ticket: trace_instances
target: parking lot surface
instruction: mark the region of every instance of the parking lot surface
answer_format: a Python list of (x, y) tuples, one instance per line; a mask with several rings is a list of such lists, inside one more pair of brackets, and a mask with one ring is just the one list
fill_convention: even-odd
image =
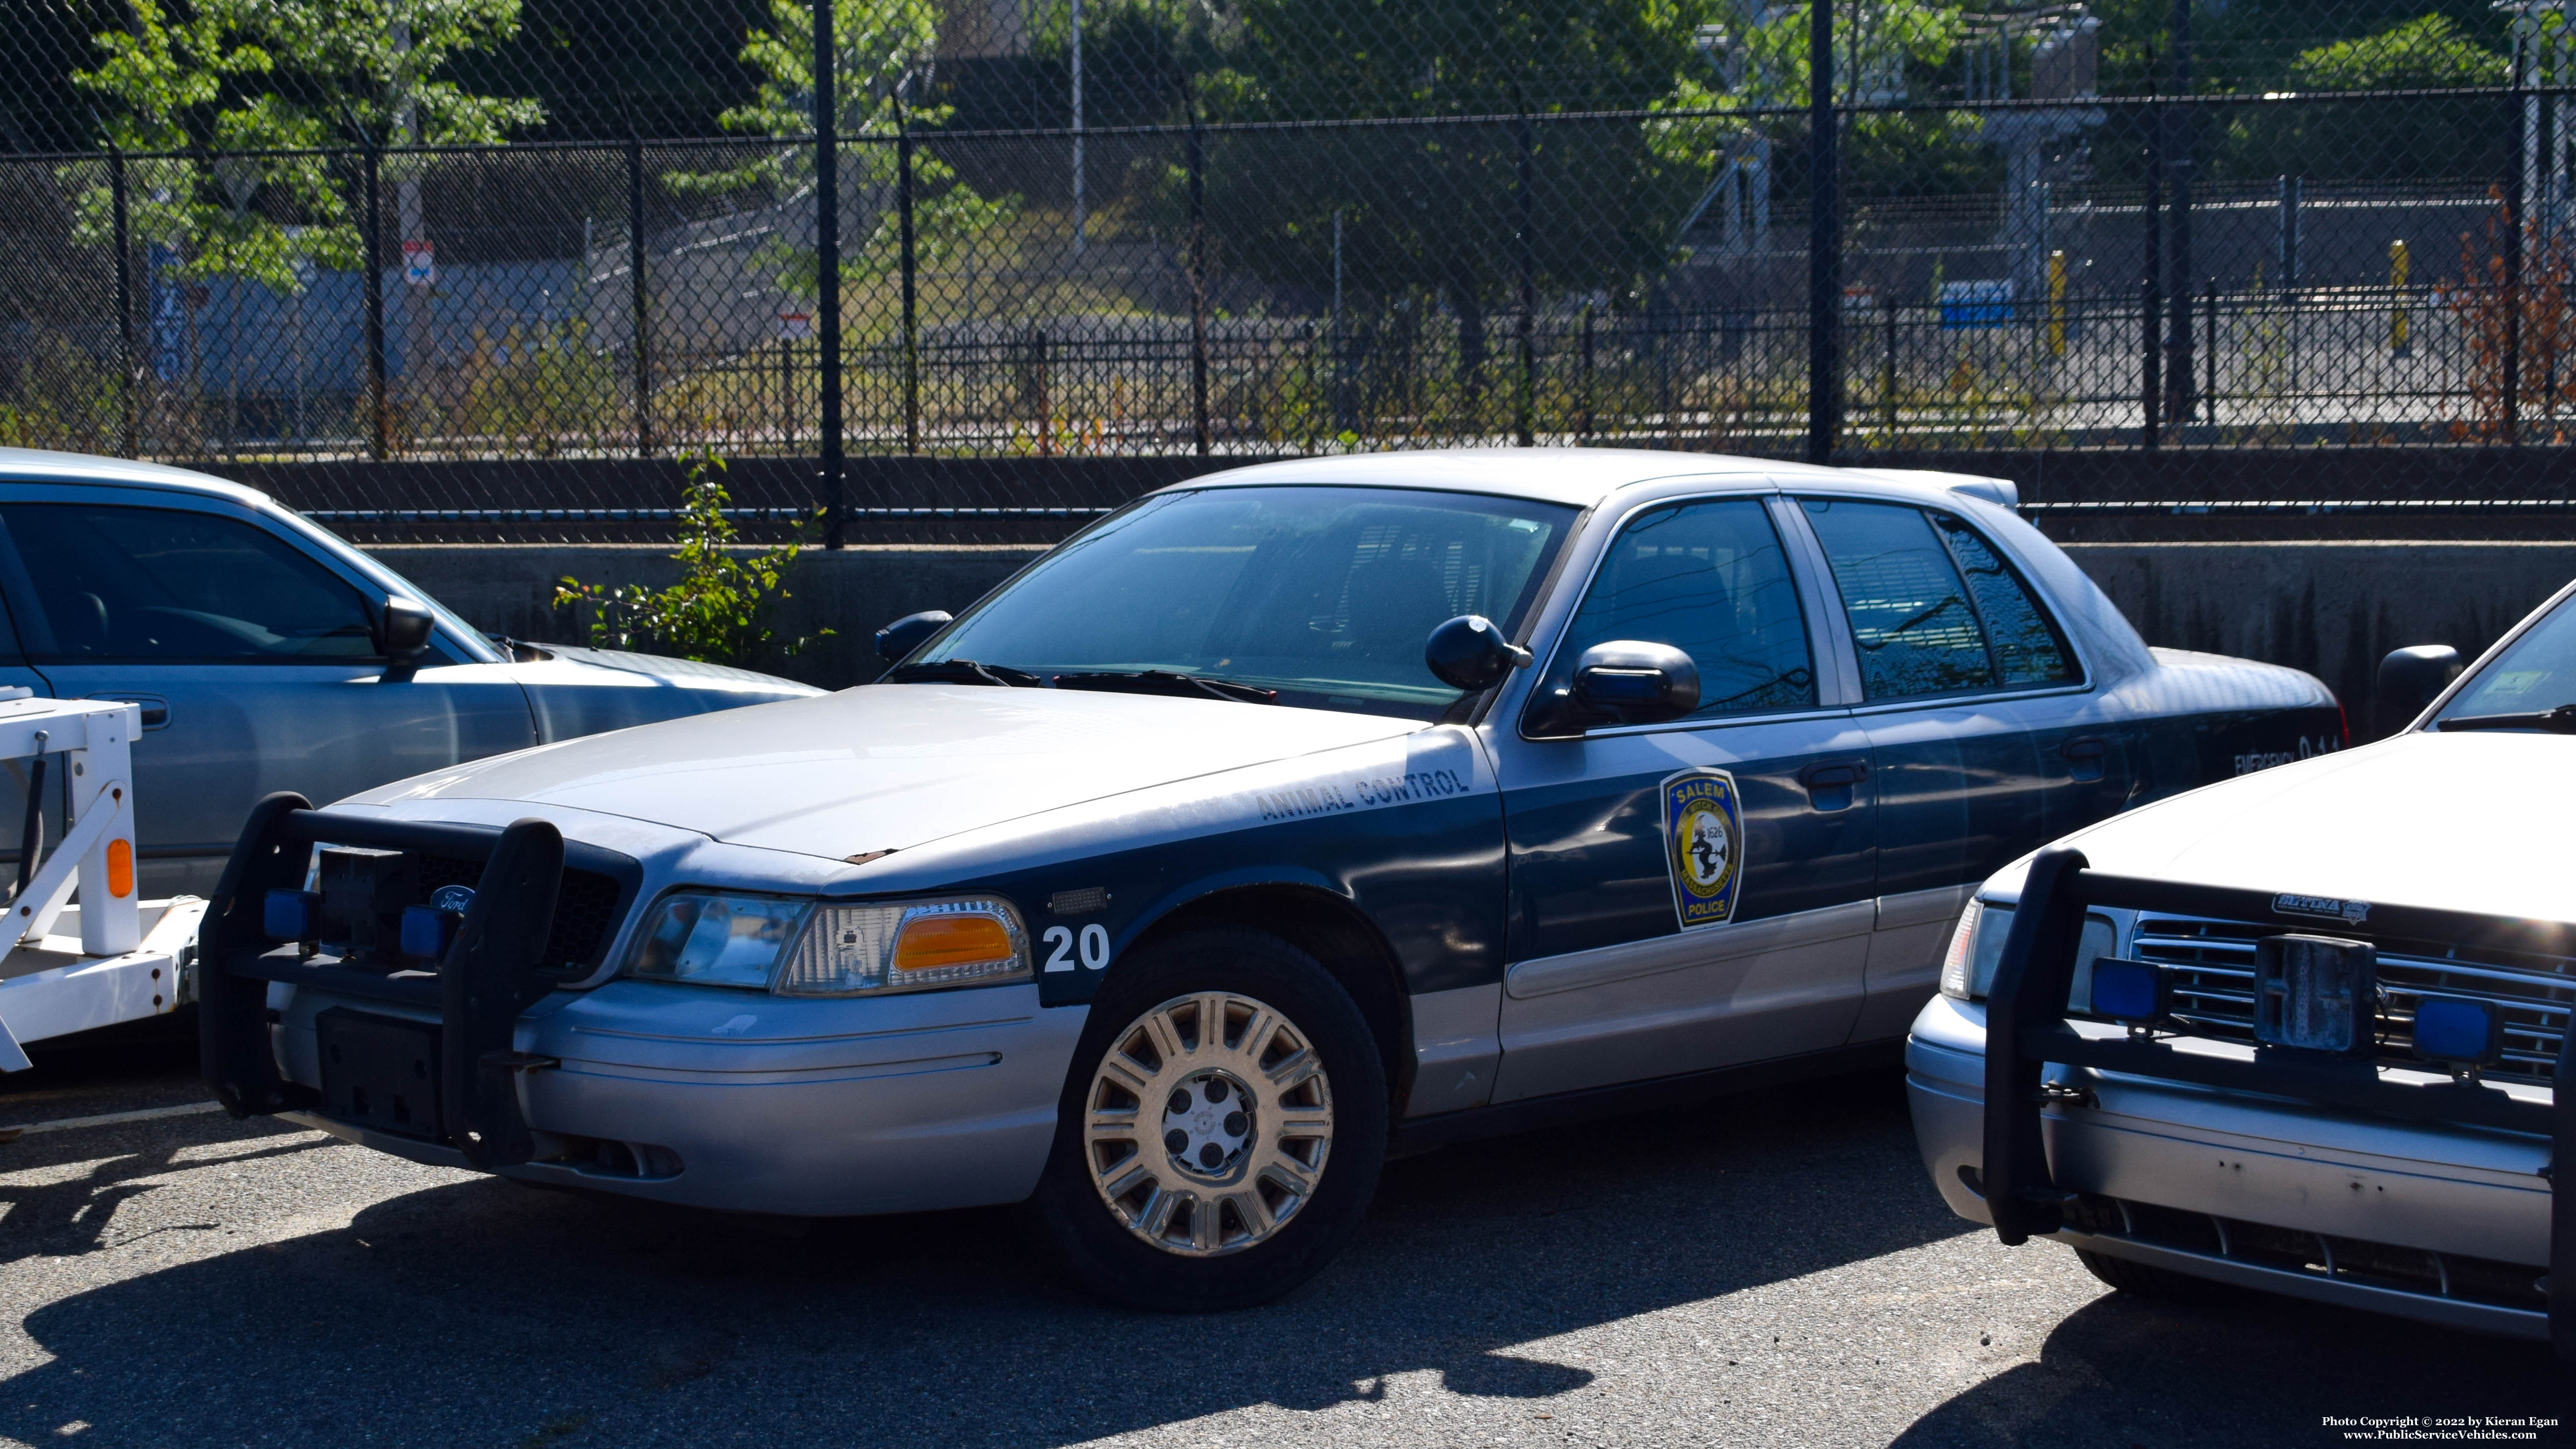
[[(2345, 1442), (2333, 1418), (2576, 1418), (2576, 1382), (2542, 1348), (2258, 1298), (2187, 1310), (2111, 1296), (2053, 1243), (2008, 1250), (1943, 1210), (1915, 1159), (1899, 1078), (1883, 1073), (1443, 1150), (1391, 1164), (1368, 1225), (1344, 1259), (1283, 1303), (1226, 1316), (1154, 1317), (1105, 1308), (1064, 1288), (1006, 1210), (792, 1224), (652, 1208), (415, 1166), (280, 1124), (196, 1113), (33, 1132), (0, 1149), (0, 1436), (22, 1445), (1334, 1445), (2218, 1445)], [(56, 1057), (0, 1086), (0, 1126), (181, 1106), (201, 1099), (187, 1051), (171, 1046)]]

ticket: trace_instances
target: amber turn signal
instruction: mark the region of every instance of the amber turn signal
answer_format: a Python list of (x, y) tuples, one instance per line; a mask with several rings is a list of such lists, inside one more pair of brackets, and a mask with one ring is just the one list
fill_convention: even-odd
[(900, 974), (1009, 959), (1014, 954), (1013, 944), (1004, 923), (992, 916), (980, 914), (930, 915), (915, 915), (903, 925), (894, 950), (894, 969)]

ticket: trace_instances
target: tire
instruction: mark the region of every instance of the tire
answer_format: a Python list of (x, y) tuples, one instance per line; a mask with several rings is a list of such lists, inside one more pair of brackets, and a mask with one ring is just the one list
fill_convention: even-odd
[[(1313, 957), (1272, 935), (1242, 928), (1199, 928), (1153, 943), (1121, 964), (1093, 1005), (1060, 1101), (1058, 1135), (1034, 1200), (1038, 1230), (1074, 1280), (1092, 1294), (1125, 1306), (1161, 1312), (1216, 1312), (1274, 1301), (1322, 1270), (1356, 1232), (1378, 1181), (1386, 1147), (1390, 1103), (1377, 1043), (1352, 998)], [(1225, 1023), (1212, 1037), (1197, 1024), (1212, 1017)]]
[(2114, 1289), (2140, 1297), (2181, 1304), (2202, 1305), (2228, 1301), (2240, 1296), (2240, 1290), (2230, 1285), (2115, 1256), (2079, 1249), (2075, 1252), (2085, 1268), (2100, 1281)]

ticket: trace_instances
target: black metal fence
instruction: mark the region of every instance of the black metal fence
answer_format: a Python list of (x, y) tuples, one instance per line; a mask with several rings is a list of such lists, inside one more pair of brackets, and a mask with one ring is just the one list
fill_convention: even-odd
[(351, 533), (435, 537), (628, 535), (667, 526), (674, 458), (703, 449), (734, 459), (741, 516), (769, 532), (805, 516), (838, 539), (891, 519), (967, 537), (1060, 528), (1123, 497), (1094, 459), (1168, 459), (1174, 476), (1235, 460), (1439, 444), (1646, 446), (1857, 463), (2038, 452), (2336, 449), (2350, 462), (2337, 499), (2456, 503), (2459, 473), (2410, 466), (2425, 449), (2494, 452), (2478, 501), (2566, 502), (2567, 421), (2576, 411), (2576, 93), (2550, 87), (2567, 48), (2549, 28), (2499, 84), (2227, 93), (2108, 96), (2063, 58), (2083, 15), (2060, 6), (1992, 46), (1994, 73), (1923, 102), (1865, 92), (1832, 107), (1735, 103), (1353, 118), (1212, 119), (1194, 92), (1177, 122), (968, 130), (958, 108), (847, 134), (467, 145), (204, 148), (0, 155), (0, 443), (156, 458), (253, 478)]

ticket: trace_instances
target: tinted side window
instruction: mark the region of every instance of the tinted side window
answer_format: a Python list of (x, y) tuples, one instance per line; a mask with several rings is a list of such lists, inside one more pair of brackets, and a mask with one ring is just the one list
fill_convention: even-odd
[(1559, 650), (1547, 690), (1569, 682), (1575, 661), (1587, 647), (1613, 639), (1671, 644), (1692, 656), (1701, 677), (1701, 703), (1693, 718), (1813, 705), (1817, 694), (1806, 629), (1781, 541), (1761, 501), (1724, 499), (1656, 509), (1627, 525), (1610, 549)]
[(1971, 599), (1981, 616), (2003, 684), (2012, 686), (2067, 682), (2076, 678), (2069, 650), (2030, 590), (1993, 547), (1960, 518), (1936, 513), (1934, 518), (1965, 577)]
[(1867, 699), (1895, 699), (1992, 687), (1998, 682), (1995, 666), (1960, 572), (1939, 535), (1920, 509), (1899, 505), (1811, 499), (1802, 504), (1829, 561), (1857, 646)]
[(20, 625), (31, 656), (64, 660), (335, 660), (375, 657), (370, 612), (358, 592), (289, 544), (245, 522), (197, 512), (80, 504), (11, 504), (0, 511), (19, 561)]

